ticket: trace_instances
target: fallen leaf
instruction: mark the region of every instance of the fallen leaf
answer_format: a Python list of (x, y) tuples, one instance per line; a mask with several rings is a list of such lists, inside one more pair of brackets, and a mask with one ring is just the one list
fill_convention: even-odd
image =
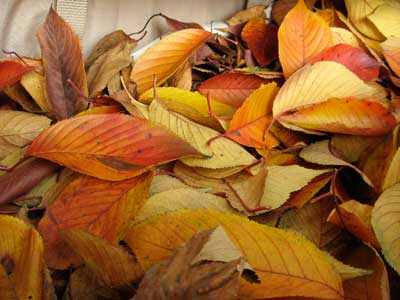
[(400, 76), (400, 37), (390, 37), (385, 41), (381, 44), (381, 46), (383, 51), (382, 52), (385, 58), (391, 69), (395, 72), (397, 76)]
[(204, 300), (210, 299), (236, 300), (239, 288), (239, 279), (242, 272), (242, 268), (240, 268), (241, 258), (233, 260), (225, 263), (216, 261), (204, 263), (196, 261), (203, 247), (206, 247), (206, 243), (211, 241), (212, 235), (215, 231), (209, 230), (194, 234), (193, 238), (184, 245), (176, 250), (170, 258), (163, 262), (150, 268), (146, 273), (134, 298), (138, 300), (153, 299), (168, 300), (172, 298), (177, 300), (182, 299)]
[(87, 105), (87, 101), (78, 94), (68, 81), (68, 79), (72, 81), (86, 97), (87, 95), (87, 88), (86, 77), (80, 44), (79, 35), (75, 34), (69, 24), (64, 21), (51, 7), (45, 22), (37, 33), (37, 38), (41, 47), (45, 77), (45, 91), (47, 103), (50, 112), (58, 119), (64, 119), (72, 116), (77, 113), (86, 109)]
[(234, 210), (233, 210), (224, 198), (214, 195), (196, 190), (192, 188), (187, 187), (183, 188), (173, 189), (158, 193), (152, 196), (147, 200), (137, 216), (134, 220), (136, 223), (144, 221), (156, 215), (162, 215), (184, 209), (201, 210), (205, 209), (218, 211), (226, 213), (239, 214)]
[(371, 225), (371, 216), (372, 206), (367, 205), (359, 202), (355, 200), (351, 200), (345, 202), (341, 204), (331, 212), (327, 218), (327, 221), (349, 231), (361, 240), (374, 246), (375, 248), (380, 249), (380, 245), (376, 238)]
[(196, 232), (212, 228), (220, 225), (240, 251), (255, 271), (260, 280), (260, 284), (251, 284), (242, 279), (239, 292), (239, 298), (250, 299), (258, 299), (276, 297), (302, 296), (311, 297), (316, 296), (322, 299), (344, 299), (340, 277), (333, 269), (330, 263), (326, 260), (325, 255), (312, 244), (299, 235), (252, 222), (240, 217), (211, 211), (192, 211), (188, 210), (173, 213), (168, 215), (147, 220), (143, 223), (132, 226), (125, 240), (135, 253), (141, 265), (146, 269), (170, 256), (174, 250), (192, 237)]
[(290, 114), (280, 116), (278, 119), (281, 123), (290, 123), (305, 129), (345, 134), (373, 136), (383, 135), (391, 131), (397, 125), (397, 120), (395, 116), (391, 111), (381, 104), (369, 99), (343, 98), (344, 99), (335, 98), (331, 98), (326, 101), (321, 103), (313, 104)]
[[(289, 11), (295, 6), (298, 1), (296, 0), (280, 0), (274, 2), (272, 8), (272, 12), (271, 12), (273, 20), (278, 24), (281, 25), (282, 22)], [(305, 3), (310, 10), (314, 7), (316, 0), (305, 0)]]
[(342, 244), (344, 239), (342, 235), (342, 231), (334, 225), (325, 221), (330, 212), (335, 206), (334, 202), (327, 199), (308, 204), (299, 209), (293, 209), (289, 210), (282, 215), (279, 222), (279, 228), (289, 230), (293, 230), (304, 235), (309, 240), (313, 242), (318, 248), (330, 252), (328, 253), (337, 252), (338, 248), (343, 248)]
[(193, 55), (196, 50), (208, 39), (211, 37), (211, 33), (200, 29), (185, 29), (173, 33), (163, 38), (151, 47), (139, 58), (134, 66), (130, 77), (137, 85), (137, 90), (139, 94), (141, 94), (151, 88), (153, 85), (154, 76), (156, 77), (157, 85), (160, 85), (173, 75), (178, 68)]
[(37, 73), (39, 72), (32, 71), (25, 74), (24, 75), (21, 79), (21, 84), (31, 96), (40, 108), (42, 111), (47, 112), (49, 111), (48, 104), (46, 99), (45, 90), (45, 79), (44, 75)]
[(391, 161), (386, 174), (383, 181), (382, 187), (383, 191), (398, 183), (400, 183), (400, 148), (397, 148), (397, 149)]
[(375, 203), (372, 213), (371, 224), (372, 222), (372, 227), (381, 246), (383, 254), (387, 262), (400, 274), (400, 268), (399, 261), (400, 249), (399, 245), (400, 241), (399, 235), (400, 231), (400, 216), (399, 212), (400, 202), (400, 184), (396, 184), (383, 192)]
[(122, 248), (96, 236), (90, 234), (84, 231), (76, 229), (65, 229), (60, 231), (61, 236), (70, 247), (84, 262), (89, 269), (107, 286), (113, 288), (126, 287), (138, 280), (143, 275), (143, 271), (132, 255)]
[(279, 29), (278, 34), (279, 57), (285, 78), (289, 78), (290, 76), (304, 65), (309, 62), (310, 59), (333, 44), (332, 34), (328, 25), (321, 17), (309, 10), (303, 0), (299, 0), (294, 8), (290, 10), (284, 19)]
[(390, 300), (390, 293), (388, 277), (385, 265), (378, 252), (372, 247), (365, 245), (361, 245), (348, 250), (344, 253), (344, 257), (341, 258), (345, 263), (361, 268), (373, 270), (372, 274), (344, 281), (343, 284), (346, 298), (357, 300), (366, 300), (370, 299), (379, 300)]
[(148, 170), (152, 165), (187, 156), (198, 155), (198, 152), (185, 142), (166, 130), (156, 126), (143, 119), (120, 114), (96, 114), (72, 118), (57, 123), (46, 130), (34, 140), (26, 154), (51, 160), (82, 173), (106, 180), (121, 180), (136, 176)]
[(277, 36), (278, 28), (275, 24), (265, 24), (265, 19), (261, 17), (253, 18), (253, 19), (246, 23), (241, 33), (241, 37), (247, 44), (252, 53), (260, 66), (265, 66), (270, 64), (270, 63), (278, 58), (278, 40)]
[(192, 87), (192, 66), (188, 60), (187, 62), (182, 65), (168, 81), (168, 85), (170, 86), (179, 88), (190, 91)]
[(0, 215), (0, 285), (8, 282), (9, 290), (0, 289), (0, 297), (3, 299), (11, 299), (6, 296), (11, 293), (17, 299), (42, 299), (43, 293), (44, 270), (43, 255), (43, 244), (39, 233), (31, 226), (16, 218), (8, 216)]
[(211, 98), (223, 103), (230, 105), (237, 108), (241, 106), (242, 104), (248, 97), (253, 92), (261, 86), (261, 84), (265, 84), (271, 81), (259, 77), (255, 75), (242, 74), (238, 73), (225, 73), (213, 77), (203, 82), (197, 89), (205, 96), (209, 95)]
[(35, 67), (29, 66), (13, 61), (3, 60), (5, 61), (0, 61), (0, 91), (4, 90), (5, 87), (13, 84), (17, 82), (22, 78), (24, 74), (35, 69)]
[(384, 37), (378, 30), (374, 25), (367, 17), (380, 5), (384, 3), (384, 0), (345, 0), (346, 6), (351, 23), (363, 34), (373, 39), (378, 40), (383, 40)]
[(167, 24), (170, 28), (172, 31), (176, 31), (185, 29), (194, 28), (202, 29), (204, 28), (200, 25), (196, 23), (190, 22), (183, 22), (169, 17), (163, 14), (160, 14), (165, 20)]
[(370, 179), (360, 170), (356, 167), (340, 158), (334, 155), (331, 151), (329, 147), (329, 140), (324, 140), (312, 144), (303, 149), (300, 153), (299, 156), (305, 160), (309, 162), (321, 165), (336, 166), (345, 166), (351, 168), (359, 174), (363, 179), (366, 183), (372, 187), (374, 186)]
[(155, 174), (158, 176), (154, 176), (152, 182), (149, 193), (149, 197), (150, 197), (156, 194), (171, 190), (185, 188), (189, 188), (189, 185), (186, 184), (181, 180), (175, 177), (169, 175), (165, 175)]
[(150, 111), (149, 116), (151, 121), (170, 130), (191, 145), (197, 151), (205, 156), (205, 158), (183, 158), (182, 161), (189, 166), (212, 168), (213, 169), (249, 165), (255, 162), (255, 158), (239, 145), (232, 141), (226, 138), (220, 138), (209, 144), (208, 141), (219, 134), (217, 131), (195, 123), (180, 115), (170, 112), (164, 107), (160, 101), (153, 101), (150, 106)]
[(372, 22), (379, 31), (381, 33), (387, 38), (391, 36), (400, 36), (400, 26), (398, 21), (398, 17), (400, 13), (400, 6), (397, 0), (389, 0), (387, 1), (383, 1), (382, 4), (377, 7), (372, 13), (367, 16), (368, 20)]
[(29, 144), (46, 128), (50, 126), (51, 120), (47, 117), (20, 111), (13, 111), (0, 111), (0, 159), (4, 158), (8, 155)]
[(354, 73), (362, 80), (367, 81), (371, 81), (377, 79), (381, 65), (381, 64), (362, 50), (356, 47), (350, 45), (344, 44), (337, 44), (325, 50), (310, 60), (309, 63), (312, 64), (319, 61), (334, 61), (342, 64)]
[(228, 129), (225, 133), (224, 136), (228, 137), (240, 144), (252, 147), (265, 147), (272, 148), (280, 144), (279, 142), (270, 132), (264, 140), (265, 133), (272, 117), (272, 107), (273, 101), (279, 89), (277, 87), (276, 83), (273, 82), (266, 85), (262, 85), (248, 97), (240, 108), (236, 112), (231, 121)]
[(339, 27), (331, 27), (331, 30), (333, 38), (333, 45), (344, 44), (345, 44), (362, 49), (362, 45), (356, 36), (350, 31), (346, 29)]
[(229, 26), (234, 26), (243, 24), (254, 18), (261, 17), (265, 18), (265, 10), (264, 12), (265, 6), (263, 5), (256, 5), (243, 10), (239, 11), (225, 21)]
[(353, 73), (341, 64), (329, 61), (322, 61), (314, 64), (305, 66), (288, 79), (279, 91), (274, 101), (273, 110), (273, 115), (275, 117), (296, 109), (302, 108), (308, 105), (324, 102), (331, 98), (345, 98), (368, 99), (374, 99), (375, 95), (378, 94), (378, 90), (366, 84)]
[(144, 174), (134, 178), (116, 182), (106, 181), (91, 177), (82, 175), (71, 181), (63, 190), (52, 204), (48, 206), (46, 215), (40, 220), (38, 228), (43, 237), (45, 244), (45, 249), (46, 261), (49, 266), (56, 269), (64, 269), (79, 263), (72, 250), (65, 243), (59, 235), (59, 231), (63, 229), (80, 229), (109, 241), (114, 244), (118, 243), (124, 235), (129, 221), (134, 218), (142, 207), (147, 197), (152, 178), (151, 174)]

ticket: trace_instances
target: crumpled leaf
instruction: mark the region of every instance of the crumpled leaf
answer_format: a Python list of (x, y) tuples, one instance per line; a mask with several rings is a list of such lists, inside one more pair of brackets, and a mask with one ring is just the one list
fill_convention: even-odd
[(194, 210), (199, 209), (205, 209), (218, 211), (226, 213), (237, 214), (237, 211), (233, 210), (224, 198), (211, 194), (199, 191), (192, 188), (187, 187), (183, 188), (173, 189), (158, 193), (150, 197), (146, 202), (135, 219), (135, 223), (143, 221), (157, 215), (161, 215), (166, 214), (183, 209), (190, 209)]
[(16, 218), (8, 216), (0, 215), (0, 286), (8, 285), (8, 289), (0, 289), (0, 299), (13, 299), (8, 297), (11, 293), (17, 299), (42, 299), (43, 293), (44, 272), (43, 253), (43, 243), (39, 234), (33, 227)]
[(372, 229), (371, 218), (372, 206), (361, 203), (355, 200), (351, 200), (340, 204), (340, 205), (331, 212), (327, 218), (327, 221), (338, 226), (347, 230), (352, 233), (356, 236), (361, 240), (372, 245), (374, 248), (381, 249), (379, 242), (378, 242)]
[(152, 165), (187, 156), (198, 155), (197, 151), (187, 143), (166, 130), (156, 126), (143, 119), (120, 114), (96, 114), (71, 118), (57, 123), (46, 130), (34, 140), (27, 150), (28, 155), (45, 158), (66, 166), (82, 173), (102, 179), (116, 181), (136, 176), (148, 170)]
[(186, 164), (192, 166), (211, 168), (214, 169), (249, 165), (255, 162), (255, 158), (239, 145), (232, 141), (226, 138), (220, 138), (207, 145), (208, 141), (219, 134), (217, 131), (195, 123), (180, 115), (170, 112), (164, 107), (160, 101), (153, 101), (150, 106), (150, 111), (149, 116), (151, 121), (172, 131), (178, 136), (188, 142), (192, 147), (205, 156), (205, 158), (185, 158), (181, 160)]
[[(213, 299), (236, 300), (239, 288), (239, 279), (243, 269), (242, 262), (240, 257), (226, 263), (215, 261), (206, 262), (198, 261), (198, 256), (201, 252), (203, 247), (207, 247), (207, 243), (211, 241), (213, 235), (217, 230), (208, 230), (195, 234), (192, 239), (183, 246), (177, 249), (171, 257), (163, 262), (150, 268), (146, 273), (138, 289), (135, 299), (140, 300), (153, 299), (168, 300), (173, 298), (177, 300), (190, 299), (196, 300), (205, 299)], [(221, 252), (227, 249), (217, 249)]]
[(47, 117), (20, 111), (0, 111), (0, 159), (4, 158), (8, 155), (29, 144), (46, 128), (50, 126), (51, 120)]
[(230, 105), (237, 108), (241, 106), (243, 102), (247, 99), (250, 94), (261, 86), (261, 84), (265, 84), (270, 81), (254, 75), (243, 74), (239, 73), (225, 73), (223, 74), (217, 75), (203, 82), (197, 89), (205, 96), (209, 95), (211, 98), (223, 103)]
[(35, 69), (36, 68), (32, 66), (28, 66), (18, 62), (9, 60), (11, 61), (4, 60), (6, 61), (0, 61), (0, 91), (2, 91), (5, 87), (13, 84), (17, 82), (22, 78), (24, 74), (30, 71)]
[(288, 12), (279, 28), (278, 35), (279, 57), (285, 78), (289, 78), (292, 74), (308, 62), (311, 58), (332, 45), (333, 41), (332, 34), (328, 25), (321, 17), (309, 10), (303, 0), (299, 0), (294, 8)]
[(296, 109), (302, 108), (308, 105), (324, 102), (331, 98), (345, 98), (350, 97), (358, 99), (373, 99), (379, 93), (378, 90), (366, 84), (353, 73), (341, 64), (329, 61), (322, 61), (314, 64), (305, 66), (290, 77), (285, 83), (279, 91), (274, 101), (273, 110), (273, 114), (275, 117)]
[(70, 25), (66, 22), (51, 8), (45, 22), (37, 33), (37, 37), (41, 48), (45, 75), (45, 91), (47, 103), (50, 112), (58, 119), (64, 119), (72, 116), (81, 111), (85, 110), (87, 106), (87, 101), (78, 94), (66, 80), (70, 79), (86, 97), (87, 95), (87, 83), (79, 37), (78, 35), (74, 33)]
[(134, 218), (142, 207), (148, 194), (152, 177), (151, 174), (144, 174), (134, 178), (116, 182), (106, 181), (91, 177), (82, 175), (71, 181), (63, 190), (52, 204), (48, 206), (46, 215), (40, 220), (38, 228), (43, 237), (45, 244), (45, 249), (46, 261), (49, 266), (56, 269), (65, 269), (80, 262), (69, 247), (65, 243), (59, 235), (59, 230), (64, 229), (79, 229), (103, 238), (114, 244), (121, 240), (125, 233), (129, 221)]
[(350, 45), (344, 44), (337, 44), (325, 50), (310, 60), (309, 63), (312, 64), (318, 61), (334, 61), (342, 64), (354, 73), (362, 80), (367, 81), (371, 81), (377, 79), (381, 65), (381, 64), (372, 57), (359, 48)]
[(157, 81), (157, 85), (160, 85), (173, 75), (176, 70), (208, 39), (211, 37), (211, 33), (201, 29), (185, 29), (173, 33), (165, 37), (152, 46), (141, 56), (139, 58), (134, 66), (130, 77), (137, 85), (137, 90), (139, 94), (141, 94), (153, 86), (154, 74)]
[(81, 230), (75, 229), (65, 229), (60, 231), (61, 236), (70, 247), (84, 262), (89, 269), (107, 286), (113, 288), (126, 287), (138, 280), (143, 275), (143, 271), (139, 265), (135, 261), (134, 257), (121, 247), (113, 244), (105, 240)]
[(396, 184), (383, 192), (375, 203), (372, 213), (371, 221), (373, 229), (380, 244), (381, 245), (383, 254), (387, 262), (400, 274), (400, 263), (399, 259), (400, 253), (400, 212), (400, 184)]
[(224, 230), (246, 259), (249, 264), (255, 271), (260, 280), (260, 284), (251, 284), (242, 279), (239, 292), (239, 298), (248, 299), (257, 299), (294, 296), (317, 297), (323, 299), (344, 299), (340, 277), (333, 269), (330, 263), (326, 259), (325, 255), (310, 242), (299, 235), (256, 223), (237, 216), (211, 211), (195, 211), (186, 210), (159, 217), (155, 217), (139, 224), (132, 226), (125, 240), (135, 253), (141, 265), (146, 269), (172, 255), (172, 250), (177, 248), (192, 237), (196, 232), (212, 228), (220, 225)]

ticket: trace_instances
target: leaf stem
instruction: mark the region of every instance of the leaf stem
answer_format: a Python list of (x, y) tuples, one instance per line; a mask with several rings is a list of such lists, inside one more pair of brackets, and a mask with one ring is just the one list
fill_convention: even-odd
[(159, 16), (163, 16), (162, 13), (156, 13), (158, 14), (154, 14), (151, 16), (149, 18), (146, 22), (143, 28), (140, 30), (139, 31), (128, 34), (128, 36), (133, 36), (131, 35), (139, 34), (146, 30), (146, 29), (148, 25), (152, 19)]

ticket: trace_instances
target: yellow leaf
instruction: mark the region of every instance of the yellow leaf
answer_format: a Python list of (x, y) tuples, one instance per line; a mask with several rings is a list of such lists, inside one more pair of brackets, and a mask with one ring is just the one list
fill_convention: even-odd
[(134, 220), (135, 223), (144, 221), (154, 216), (166, 214), (183, 209), (190, 209), (194, 210), (205, 209), (218, 211), (226, 213), (239, 214), (231, 208), (226, 199), (215, 195), (197, 191), (195, 189), (187, 187), (188, 188), (182, 188), (170, 190), (156, 194), (149, 198)]
[(373, 14), (368, 15), (368, 18), (385, 37), (388, 38), (391, 36), (400, 36), (400, 24), (399, 20), (400, 12), (400, 5), (398, 0), (386, 0), (383, 4), (377, 7), (372, 13)]
[(47, 118), (47, 117), (20, 111), (2, 110), (4, 111), (0, 111), (0, 159), (2, 159), (13, 152), (27, 145), (46, 128), (50, 126), (51, 119)]
[[(159, 97), (169, 110), (179, 113), (192, 120), (203, 125), (217, 129), (221, 128), (217, 120), (209, 115), (209, 109), (206, 97), (197, 92), (188, 91), (173, 87), (161, 87), (156, 89), (157, 96)], [(221, 116), (229, 118), (233, 116), (235, 108), (223, 103), (210, 99), (211, 110), (215, 116)], [(142, 102), (149, 104), (154, 100), (154, 90), (151, 89), (141, 95), (139, 99)]]
[(361, 44), (355, 35), (350, 31), (346, 29), (338, 27), (331, 27), (331, 31), (333, 36), (333, 45), (342, 44), (347, 44), (358, 48), (362, 48)]
[[(3, 285), (4, 276), (8, 276), (9, 284), (15, 294), (17, 299), (26, 299), (41, 300), (43, 295), (44, 268), (43, 255), (43, 243), (39, 234), (33, 227), (16, 218), (2, 215), (0, 219), (0, 285)], [(0, 289), (0, 299), (10, 299), (3, 294), (7, 294), (7, 290)], [(6, 271), (5, 275), (2, 270)]]
[(385, 42), (381, 43), (382, 51), (383, 49), (383, 54), (386, 60), (390, 67), (396, 74), (396, 75), (400, 76), (400, 36), (398, 37), (389, 37)]
[(368, 98), (373, 99), (380, 91), (366, 84), (353, 73), (341, 64), (330, 61), (322, 61), (311, 65), (307, 65), (299, 70), (288, 79), (279, 91), (274, 101), (273, 108), (273, 115), (275, 117), (296, 109), (302, 108), (308, 105), (324, 102), (331, 98), (343, 98), (350, 97), (360, 99)]
[(132, 283), (141, 277), (143, 274), (142, 270), (139, 265), (135, 262), (134, 257), (129, 254), (121, 247), (114, 245), (107, 241), (81, 230), (73, 229), (67, 229), (59, 231), (62, 237), (76, 254), (80, 256), (85, 263), (99, 279), (103, 281), (106, 286), (113, 287), (121, 287)]
[(400, 274), (400, 196), (400, 184), (398, 183), (383, 192), (375, 203), (372, 213), (371, 223), (377, 238), (381, 245), (383, 254), (387, 262)]
[(348, 13), (350, 19), (353, 25), (363, 34), (373, 39), (378, 40), (382, 40), (385, 39), (375, 26), (369, 21), (368, 17), (379, 5), (383, 4), (385, 0), (345, 0), (346, 6)]
[(44, 76), (35, 71), (33, 71), (26, 73), (21, 79), (21, 83), (22, 85), (32, 97), (38, 105), (44, 112), (48, 112), (48, 106), (47, 101), (45, 95)]
[(280, 207), (289, 199), (291, 193), (299, 190), (306, 186), (312, 179), (324, 173), (331, 171), (330, 169), (316, 170), (310, 169), (295, 165), (289, 166), (274, 166), (268, 167), (268, 174), (265, 183), (263, 196), (260, 202), (260, 206), (269, 207), (267, 208), (274, 209)]
[(318, 54), (323, 50), (329, 47), (333, 44), (332, 34), (328, 25), (323, 18), (322, 18), (308, 9), (303, 0), (299, 0), (296, 6), (287, 13), (279, 29), (278, 34), (279, 57), (285, 77), (288, 78), (297, 70), (307, 63), (309, 59)]
[(182, 181), (174, 177), (167, 175), (157, 175), (159, 176), (154, 176), (153, 179), (150, 189), (149, 196), (159, 193), (171, 190), (183, 188), (188, 188), (189, 186)]
[(242, 279), (239, 294), (239, 298), (250, 299), (257, 299), (296, 296), (314, 297), (333, 300), (344, 299), (340, 276), (335, 272), (323, 253), (311, 243), (299, 235), (292, 232), (288, 232), (253, 222), (241, 217), (213, 211), (195, 211), (186, 210), (152, 218), (142, 223), (132, 226), (125, 240), (136, 255), (141, 265), (146, 269), (152, 265), (170, 256), (174, 250), (192, 237), (196, 232), (216, 227), (221, 226), (246, 259), (249, 264), (256, 272), (260, 280), (260, 284), (252, 284)]
[(324, 140), (312, 144), (303, 149), (300, 153), (300, 157), (309, 162), (322, 165), (340, 166), (344, 166), (349, 167), (356, 171), (363, 179), (367, 184), (373, 187), (373, 184), (369, 178), (361, 171), (357, 168), (351, 164), (336, 156), (330, 151), (329, 146), (329, 140)]
[(152, 122), (165, 127), (190, 144), (194, 149), (208, 157), (204, 158), (182, 159), (185, 164), (192, 166), (214, 169), (249, 165), (255, 162), (255, 158), (239, 145), (229, 139), (221, 137), (208, 145), (208, 141), (219, 134), (217, 131), (193, 122), (181, 115), (169, 112), (159, 101), (153, 101), (150, 106), (149, 117)]
[(382, 189), (385, 190), (398, 183), (400, 183), (400, 148), (398, 148), (395, 153), (389, 166), (389, 168), (385, 176), (383, 183)]
[(164, 83), (167, 79), (171, 77), (174, 73), (206, 40), (211, 37), (211, 33), (200, 29), (185, 29), (183, 30), (177, 31), (165, 37), (149, 48), (137, 61), (133, 69), (130, 77), (137, 85), (137, 90), (139, 94), (141, 94), (153, 86), (154, 74), (157, 80), (157, 85)]

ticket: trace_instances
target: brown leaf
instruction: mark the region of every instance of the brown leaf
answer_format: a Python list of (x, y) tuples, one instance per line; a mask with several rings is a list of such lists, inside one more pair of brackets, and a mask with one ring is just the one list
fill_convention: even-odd
[(194, 235), (192, 239), (174, 253), (170, 258), (159, 264), (154, 266), (146, 272), (145, 276), (140, 285), (137, 293), (135, 297), (136, 300), (150, 300), (152, 299), (165, 300), (173, 299), (178, 300), (205, 300), (209, 299), (230, 300), (237, 299), (237, 295), (239, 287), (239, 280), (241, 272), (238, 269), (238, 265), (241, 259), (236, 259), (229, 262), (218, 262), (214, 261), (206, 263), (196, 262), (196, 258), (204, 247), (214, 230), (207, 230)]
[[(280, 1), (275, 1), (273, 6), (272, 9), (272, 17), (274, 21), (280, 25), (282, 22), (287, 13), (296, 5), (297, 1), (298, 0), (278, 0)], [(316, 0), (305, 0), (306, 5), (307, 5), (311, 10), (312, 8), (316, 2)]]
[(1, 61), (0, 64), (0, 91), (2, 91), (6, 86), (11, 85), (19, 81), (25, 73), (35, 69), (35, 67), (27, 66), (22, 64), (15, 61)]
[(64, 119), (70, 117), (79, 112), (85, 110), (87, 103), (72, 87), (68, 81), (71, 80), (86, 97), (87, 95), (87, 87), (86, 78), (79, 37), (65, 21), (51, 8), (45, 22), (37, 33), (37, 37), (41, 48), (43, 59), (43, 63), (45, 74), (45, 90), (48, 103), (49, 111), (54, 114), (57, 119)]

